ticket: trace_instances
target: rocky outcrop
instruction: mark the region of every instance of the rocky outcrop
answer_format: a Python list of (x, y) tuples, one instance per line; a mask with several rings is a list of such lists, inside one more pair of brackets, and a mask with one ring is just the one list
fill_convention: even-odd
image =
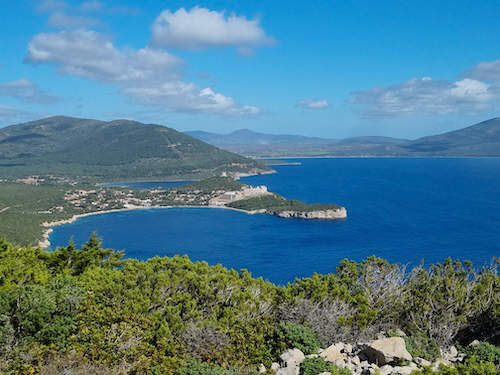
[(347, 210), (343, 207), (336, 209), (331, 209), (312, 211), (267, 211), (271, 214), (279, 217), (286, 218), (315, 219), (339, 219), (347, 217)]
[[(400, 337), (382, 337), (369, 343), (348, 344), (344, 343), (336, 343), (325, 349), (321, 349), (315, 354), (305, 355), (298, 349), (289, 349), (280, 356), (280, 361), (272, 364), (270, 368), (278, 375), (299, 375), (301, 363), (307, 358), (321, 357), (326, 361), (332, 363), (339, 368), (347, 368), (354, 375), (366, 375), (378, 373), (382, 375), (410, 375), (412, 371), (426, 367), (437, 369), (441, 363), (448, 366), (454, 363), (463, 361), (464, 357), (453, 346), (443, 352), (443, 357), (433, 362), (420, 358), (412, 358), (406, 348), (404, 339)], [(264, 374), (267, 370), (262, 364), (258, 370)], [(331, 374), (327, 372), (323, 375)]]
[(374, 363), (381, 366), (391, 363), (399, 362), (402, 360), (411, 361), (412, 357), (406, 348), (404, 339), (400, 337), (387, 337), (389, 338), (384, 338), (373, 341), (365, 345), (365, 348), (360, 352), (367, 358), (370, 363)]

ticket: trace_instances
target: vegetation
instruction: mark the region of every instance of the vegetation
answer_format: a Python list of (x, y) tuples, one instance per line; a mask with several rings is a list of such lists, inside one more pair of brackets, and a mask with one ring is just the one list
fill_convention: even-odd
[(307, 355), (316, 353), (320, 347), (320, 343), (315, 333), (308, 327), (291, 323), (281, 322), (278, 327), (277, 334), (278, 338), (278, 342), (282, 342), (284, 345), (283, 349), (290, 348), (297, 348)]
[(102, 181), (118, 179), (171, 177), (205, 177), (219, 174), (223, 172), (247, 172), (253, 169), (267, 170), (263, 164), (230, 152), (222, 150), (170, 128), (158, 125), (143, 124), (135, 121), (121, 120), (107, 122), (58, 116), (7, 127), (0, 129), (0, 176), (16, 176), (16, 177), (35, 174), (52, 174), (77, 177), (82, 176), (92, 176)]
[[(123, 254), (101, 247), (99, 239), (94, 236), (79, 250), (72, 244), (51, 252), (31, 247), (21, 247), (0, 240), (0, 374), (52, 374), (62, 369), (76, 373), (117, 374), (226, 374), (254, 372), (260, 362), (268, 366), (280, 356), (283, 346), (299, 344), (309, 353), (318, 345), (315, 334), (324, 346), (340, 341), (353, 342), (363, 338), (372, 338), (381, 330), (402, 328), (412, 337), (428, 336), (443, 347), (459, 338), (465, 345), (480, 336), (460, 336), (464, 329), (487, 324), (498, 326), (499, 278), (495, 266), (477, 272), (451, 260), (429, 268), (419, 267), (400, 278), (402, 268), (377, 258), (370, 258), (360, 263), (345, 260), (339, 265), (335, 274), (318, 275), (298, 280), (284, 287), (253, 277), (247, 270), (235, 271), (201, 262), (193, 263), (186, 257), (157, 257), (144, 261), (122, 258)], [(498, 357), (490, 357), (488, 346), (470, 353), (467, 374), (488, 374)], [(418, 325), (411, 322), (415, 314), (427, 314), (430, 306), (443, 315), (438, 319), (428, 315), (432, 325)], [(425, 298), (416, 290), (426, 289), (429, 277), (434, 284), (448, 287), (428, 289)], [(444, 315), (441, 310), (451, 299), (459, 307)], [(499, 345), (497, 332), (488, 336), (489, 343)]]
[(492, 362), (486, 362), (478, 361), (473, 357), (466, 360), (467, 361), (463, 364), (460, 363), (455, 366), (448, 366), (440, 365), (439, 369), (434, 371), (429, 367), (423, 370), (414, 370), (411, 375), (498, 375), (498, 370)]
[(233, 202), (227, 205), (230, 207), (248, 211), (265, 209), (269, 211), (279, 212), (288, 211), (307, 211), (305, 212), (332, 209), (336, 210), (342, 207), (334, 204), (309, 204), (296, 200), (289, 200), (276, 194), (259, 196)]
[(303, 362), (301, 363), (300, 368), (300, 375), (315, 375), (319, 374), (323, 372), (329, 372), (333, 375), (351, 375), (351, 371), (346, 368), (340, 369), (333, 364), (325, 361), (322, 357), (315, 357), (313, 358), (305, 358)]

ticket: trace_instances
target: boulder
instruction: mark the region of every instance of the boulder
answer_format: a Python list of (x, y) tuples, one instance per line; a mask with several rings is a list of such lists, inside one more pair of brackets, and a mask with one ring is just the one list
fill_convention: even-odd
[(283, 367), (277, 370), (276, 375), (299, 375), (300, 369), (300, 365), (305, 358), (303, 352), (296, 348), (290, 349), (283, 353), (280, 358), (284, 365)]
[(334, 362), (339, 359), (345, 359), (346, 356), (340, 351), (343, 349), (343, 345), (341, 346), (338, 344), (334, 344), (323, 350), (320, 354), (320, 356), (329, 362)]
[(414, 367), (408, 366), (398, 366), (393, 368), (393, 372), (402, 375), (410, 375), (412, 371), (416, 370), (415, 369)]
[(389, 365), (385, 365), (380, 368), (380, 375), (389, 375), (393, 373), (393, 367)]
[(273, 362), (271, 365), (271, 370), (276, 371), (280, 368), (280, 366), (277, 362)]
[(404, 359), (411, 361), (412, 357), (406, 348), (404, 339), (400, 337), (391, 337), (387, 338), (379, 339), (366, 344), (361, 353), (365, 355), (370, 363), (375, 363), (380, 366)]
[(266, 373), (266, 371), (267, 371), (265, 366), (263, 366), (265, 365), (261, 363), (259, 366), (258, 371), (260, 373)]

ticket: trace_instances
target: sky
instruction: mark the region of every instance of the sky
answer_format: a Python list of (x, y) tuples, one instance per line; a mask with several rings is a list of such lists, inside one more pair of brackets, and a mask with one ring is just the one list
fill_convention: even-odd
[(18, 0), (3, 3), (0, 30), (0, 127), (54, 115), (61, 115), (108, 120), (123, 118), (169, 126), (182, 131), (195, 130), (224, 133), (243, 128), (274, 134), (298, 134), (334, 138), (365, 135), (377, 135), (412, 138), (458, 129), (500, 115), (500, 1), (432, 0), (406, 1), (332, 0), (244, 1)]

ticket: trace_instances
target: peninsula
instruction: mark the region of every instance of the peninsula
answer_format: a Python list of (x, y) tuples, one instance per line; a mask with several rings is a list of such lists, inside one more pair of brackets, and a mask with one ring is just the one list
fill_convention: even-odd
[(295, 200), (289, 200), (275, 193), (269, 192), (266, 186), (252, 186), (241, 183), (228, 176), (210, 178), (183, 186), (172, 188), (138, 189), (118, 187), (104, 187), (88, 189), (73, 189), (66, 192), (64, 196), (65, 205), (55, 207), (53, 211), (63, 212), (66, 206), (68, 211), (76, 214), (68, 218), (42, 222), (41, 226), (45, 228), (39, 246), (45, 248), (50, 246), (49, 236), (54, 226), (71, 223), (81, 217), (98, 214), (129, 210), (156, 208), (191, 207), (223, 208), (236, 210), (252, 214), (268, 214), (284, 218), (317, 219), (339, 219), (347, 217), (346, 208), (333, 204), (309, 204)]

